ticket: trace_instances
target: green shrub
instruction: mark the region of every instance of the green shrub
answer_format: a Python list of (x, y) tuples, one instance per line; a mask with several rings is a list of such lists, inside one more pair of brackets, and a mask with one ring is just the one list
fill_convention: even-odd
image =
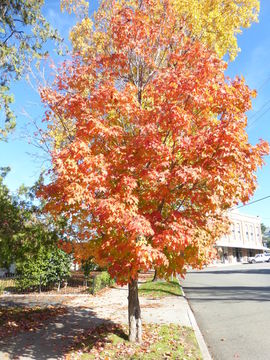
[(40, 257), (27, 259), (23, 261), (16, 265), (16, 278), (15, 282), (17, 287), (19, 291), (27, 291), (38, 290), (40, 286), (46, 286), (46, 277), (45, 275), (46, 265), (44, 265), (44, 259), (41, 255)]
[(91, 257), (88, 259), (83, 261), (81, 267), (84, 273), (85, 278), (89, 278), (91, 271), (94, 271), (98, 269), (98, 265), (94, 263), (93, 258)]
[(106, 287), (111, 286), (116, 282), (112, 279), (107, 271), (104, 271), (102, 272), (96, 276), (95, 277), (93, 282), (92, 293), (93, 294), (97, 293), (97, 292)]
[(57, 284), (59, 289), (62, 282), (67, 279), (70, 275), (71, 257), (62, 250), (57, 247), (48, 251), (40, 251), (37, 257), (33, 258), (26, 259), (17, 264), (16, 265), (17, 277), (16, 281), (16, 285), (20, 291), (37, 290), (46, 287), (52, 287)]

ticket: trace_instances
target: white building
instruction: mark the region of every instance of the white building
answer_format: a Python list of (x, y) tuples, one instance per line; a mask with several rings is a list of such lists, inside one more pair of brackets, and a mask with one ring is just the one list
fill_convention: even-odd
[(14, 274), (15, 272), (15, 264), (11, 264), (11, 267), (10, 265), (9, 269), (0, 268), (0, 278), (2, 277), (6, 277), (7, 274)]
[(260, 223), (261, 225), (260, 218), (255, 216), (242, 214), (234, 210), (229, 213), (230, 219), (232, 223), (231, 228), (231, 232), (227, 235), (222, 238), (216, 243), (216, 247), (218, 252), (219, 257), (219, 261), (224, 262), (232, 263), (241, 262), (246, 262), (248, 256), (253, 256), (258, 253), (261, 253), (267, 249), (263, 246), (261, 228)]

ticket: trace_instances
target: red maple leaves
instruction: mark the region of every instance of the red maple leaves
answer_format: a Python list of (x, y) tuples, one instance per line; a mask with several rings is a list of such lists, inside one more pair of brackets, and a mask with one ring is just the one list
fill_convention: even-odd
[(52, 152), (53, 171), (50, 184), (42, 188), (41, 195), (48, 200), (47, 210), (57, 214), (62, 213), (69, 219), (77, 233), (77, 240), (86, 243), (84, 258), (91, 254), (97, 262), (108, 267), (110, 273), (120, 283), (128, 282), (132, 278), (137, 278), (138, 271), (156, 267), (162, 274), (183, 273), (187, 265), (200, 266), (211, 258), (213, 242), (227, 229), (225, 211), (240, 201), (246, 201), (254, 191), (256, 183), (255, 170), (263, 163), (262, 158), (268, 151), (268, 145), (263, 141), (254, 146), (250, 144), (245, 130), (246, 122), (245, 112), (250, 109), (252, 92), (241, 79), (230, 80), (224, 76), (225, 63), (206, 47), (193, 39), (188, 39), (181, 30), (181, 25), (169, 4), (156, 13), (151, 12), (150, 3), (146, 1), (144, 7), (133, 12), (130, 8), (115, 9), (107, 25), (111, 35), (110, 44), (93, 56), (76, 54), (70, 64), (64, 64), (58, 75), (54, 88), (42, 89), (42, 98), (49, 108), (47, 120), (62, 123), (61, 140)]

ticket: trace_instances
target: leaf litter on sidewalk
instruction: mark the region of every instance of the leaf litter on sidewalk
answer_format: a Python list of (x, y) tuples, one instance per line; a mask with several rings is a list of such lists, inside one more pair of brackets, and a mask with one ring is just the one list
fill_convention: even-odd
[(55, 319), (57, 316), (65, 314), (67, 312), (67, 308), (58, 306), (50, 306), (44, 307), (36, 306), (31, 308), (9, 307), (0, 307), (0, 339), (5, 339), (9, 336), (13, 336), (20, 332), (29, 331), (34, 331), (44, 326), (44, 321)]

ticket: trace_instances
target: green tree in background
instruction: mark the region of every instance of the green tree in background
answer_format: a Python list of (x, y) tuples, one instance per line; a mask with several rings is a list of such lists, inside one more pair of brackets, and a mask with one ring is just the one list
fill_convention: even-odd
[(1, 0), (0, 3), (0, 111), (3, 110), (6, 118), (5, 125), (0, 127), (0, 140), (15, 124), (15, 117), (9, 105), (14, 101), (13, 95), (9, 93), (11, 80), (19, 80), (26, 71), (28, 64), (34, 60), (38, 61), (47, 54), (44, 45), (48, 39), (54, 40), (59, 43), (60, 39), (57, 31), (53, 30), (42, 14), (41, 10), (45, 0)]
[(266, 227), (264, 223), (261, 223), (261, 231), (263, 235), (266, 229)]
[(62, 282), (69, 277), (72, 259), (72, 256), (66, 253), (57, 246), (60, 238), (63, 238), (63, 230), (66, 224), (62, 220), (56, 221), (42, 213), (42, 204), (36, 202), (35, 193), (37, 185), (29, 189), (22, 186), (19, 190), (17, 196), (12, 196), (3, 181), (10, 169), (6, 168), (0, 168), (0, 267), (8, 269), (13, 264), (15, 264), (18, 277), (17, 284), (22, 290), (32, 289), (36, 289), (42, 286), (53, 286), (57, 283), (59, 289)]
[(82, 262), (82, 266), (81, 267), (83, 271), (85, 278), (88, 278), (91, 272), (98, 269), (98, 265), (94, 263), (92, 256), (91, 258), (90, 256), (87, 260), (83, 260)]
[(19, 190), (17, 195), (11, 195), (8, 188), (3, 182), (5, 177), (10, 168), (3, 168), (0, 172), (0, 267), (9, 268), (11, 264), (16, 264), (25, 263), (33, 259), (44, 258), (43, 254), (53, 249), (58, 251), (57, 244), (59, 240), (63, 238), (64, 229), (66, 224), (61, 219), (56, 221), (47, 215), (44, 215), (42, 211), (43, 205), (36, 201), (35, 194), (37, 183), (33, 188), (29, 189), (22, 186)]
[(46, 267), (46, 272), (47, 284), (53, 284), (58, 283), (58, 289), (59, 289), (62, 282), (62, 281), (67, 279), (70, 275), (70, 271), (72, 262), (72, 257), (68, 254), (62, 250), (58, 248), (55, 248), (49, 253), (47, 266)]
[[(0, 267), (8, 268), (12, 263), (14, 259), (14, 248), (12, 245), (13, 243), (16, 247), (20, 245), (20, 235), (22, 228), (22, 218), (19, 206), (15, 202), (10, 194), (8, 189), (3, 182), (4, 178), (8, 172), (10, 168), (2, 168), (0, 174)], [(20, 247), (17, 248), (20, 249)]]
[(22, 290), (35, 289), (41, 286), (52, 286), (56, 284), (58, 285), (58, 289), (59, 291), (62, 282), (67, 279), (70, 275), (70, 271), (72, 259), (70, 255), (67, 254), (56, 246), (48, 250), (46, 247), (41, 247), (39, 251), (35, 257), (26, 258), (22, 261), (16, 264), (16, 271), (18, 276), (17, 281), (18, 287)]
[(268, 235), (268, 231), (266, 234), (265, 232), (267, 228), (265, 224), (263, 223), (261, 223), (261, 230), (262, 234), (263, 242), (269, 249), (270, 247), (270, 236)]

